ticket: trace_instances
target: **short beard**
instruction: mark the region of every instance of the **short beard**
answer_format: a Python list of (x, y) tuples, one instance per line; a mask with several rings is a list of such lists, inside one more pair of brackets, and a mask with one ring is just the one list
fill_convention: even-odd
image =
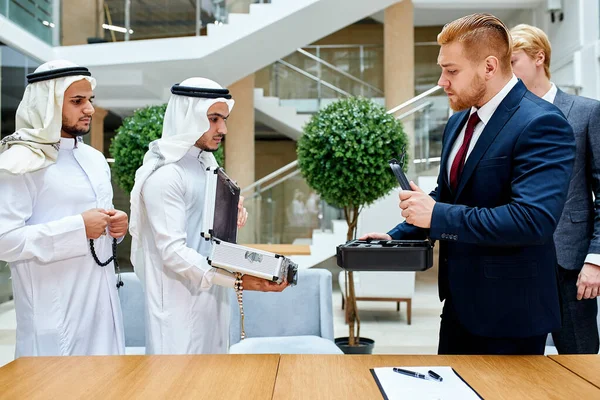
[(200, 139), (196, 142), (196, 146), (202, 150), (203, 151), (209, 152), (212, 153), (218, 151), (219, 147), (223, 145), (224, 143), (224, 136), (220, 136), (220, 137), (222, 140), (220, 145), (219, 145), (215, 148), (210, 148)]
[(83, 136), (89, 133), (91, 129), (91, 120), (90, 123), (90, 127), (86, 129), (79, 129), (74, 125), (67, 125), (66, 121), (64, 119), (63, 122), (61, 129), (64, 132), (73, 137), (78, 137)]
[(467, 109), (477, 105), (478, 102), (485, 96), (486, 90), (486, 86), (484, 80), (477, 76), (476, 76), (468, 90), (466, 94), (459, 96), (455, 96), (458, 98), (454, 101), (450, 100), (450, 107), (455, 111), (459, 111)]

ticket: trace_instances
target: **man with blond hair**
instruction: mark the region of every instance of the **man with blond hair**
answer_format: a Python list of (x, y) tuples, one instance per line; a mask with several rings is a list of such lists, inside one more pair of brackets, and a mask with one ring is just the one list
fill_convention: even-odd
[(539, 28), (523, 24), (512, 29), (513, 51), (511, 62), (516, 76), (536, 95), (558, 107), (566, 117), (573, 129), (576, 142), (576, 154), (573, 174), (568, 188), (567, 201), (554, 236), (557, 253), (558, 270), (562, 317), (562, 328), (552, 333), (557, 350), (562, 354), (597, 354), (600, 348), (597, 321), (598, 306), (596, 298), (599, 294), (600, 286), (600, 101), (563, 93), (550, 79), (551, 45), (545, 33)]
[(449, 120), (444, 131), (440, 171), (436, 189), (427, 196), (411, 181), (412, 191), (400, 191), (401, 214), (407, 220), (386, 233), (372, 233), (363, 237), (379, 239), (422, 239), (427, 237), (440, 241), (439, 284), (440, 299), (445, 300), (442, 315), (438, 353), (443, 354), (543, 354), (547, 334), (561, 327), (553, 234), (563, 209), (574, 158), (575, 144), (571, 127), (556, 107), (531, 93), (514, 75), (510, 63), (512, 44), (508, 28), (497, 18), (489, 14), (473, 14), (447, 24), (438, 36), (440, 51), (438, 59), (442, 72), (438, 83), (448, 95), (451, 107), (457, 111)]

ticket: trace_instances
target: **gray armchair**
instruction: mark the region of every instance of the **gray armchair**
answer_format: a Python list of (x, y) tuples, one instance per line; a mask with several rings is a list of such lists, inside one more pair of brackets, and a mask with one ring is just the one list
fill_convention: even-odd
[(120, 274), (124, 285), (119, 290), (119, 296), (122, 310), (125, 336), (125, 344), (127, 348), (127, 353), (144, 354), (145, 350), (145, 297), (142, 285), (135, 273), (129, 272)]
[(244, 306), (246, 339), (240, 342), (240, 325), (239, 306), (234, 292), (232, 291), (230, 300), (231, 306), (230, 353), (326, 354), (343, 354), (333, 341), (332, 286), (332, 279), (330, 271), (319, 269), (303, 269), (298, 272), (298, 284), (279, 293), (244, 292)]

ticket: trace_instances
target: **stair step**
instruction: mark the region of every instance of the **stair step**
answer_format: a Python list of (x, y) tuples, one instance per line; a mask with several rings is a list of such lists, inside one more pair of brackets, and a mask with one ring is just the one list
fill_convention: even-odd
[(228, 15), (228, 25), (242, 24), (248, 22), (251, 18), (252, 17), (248, 14), (242, 13), (232, 13)]
[(260, 4), (262, 3), (251, 3), (249, 6), (249, 13), (252, 17), (259, 16), (264, 16), (272, 12), (273, 8), (272, 4), (268, 3)]
[(222, 24), (208, 23), (206, 29), (207, 27), (207, 37), (211, 37), (213, 38), (217, 36), (218, 35), (222, 34), (223, 31), (226, 30), (226, 25)]

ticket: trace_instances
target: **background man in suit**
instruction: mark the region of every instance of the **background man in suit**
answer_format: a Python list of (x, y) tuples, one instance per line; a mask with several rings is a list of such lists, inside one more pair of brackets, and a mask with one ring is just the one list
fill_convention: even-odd
[[(560, 354), (599, 353), (599, 338), (597, 320), (598, 307), (596, 298), (599, 294), (600, 280), (600, 101), (566, 94), (555, 86), (550, 80), (551, 46), (545, 33), (538, 28), (527, 25), (519, 25), (511, 30), (513, 45), (512, 63), (515, 75), (523, 81), (530, 91), (558, 107), (566, 117), (573, 129), (576, 141), (576, 157), (565, 207), (554, 236), (557, 254), (562, 316), (562, 328), (551, 335)], [(595, 194), (595, 202), (591, 194)]]
[(439, 297), (444, 300), (438, 353), (443, 354), (543, 354), (547, 334), (561, 326), (556, 271), (556, 256), (552, 237), (563, 209), (574, 159), (575, 145), (571, 127), (557, 108), (531, 93), (513, 74), (510, 63), (512, 45), (509, 31), (500, 20), (490, 14), (473, 14), (447, 24), (437, 38), (441, 46), (438, 61), (442, 71), (438, 84), (443, 87), (454, 110), (465, 110), (452, 115), (444, 131), (440, 172), (436, 189), (428, 196), (411, 181), (412, 191), (400, 191), (400, 207), (406, 220), (386, 234), (369, 233), (362, 238), (413, 239), (429, 237), (440, 242)]

